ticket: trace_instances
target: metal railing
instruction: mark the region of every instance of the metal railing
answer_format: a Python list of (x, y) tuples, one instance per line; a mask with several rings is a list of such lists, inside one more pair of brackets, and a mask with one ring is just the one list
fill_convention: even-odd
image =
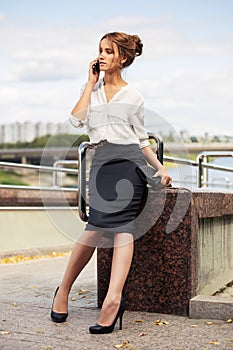
[[(0, 188), (7, 188), (31, 190), (33, 189), (38, 190), (48, 190), (57, 191), (78, 192), (78, 206), (80, 218), (84, 221), (88, 221), (88, 216), (86, 210), (87, 194), (86, 196), (87, 181), (86, 177), (87, 173), (86, 164), (86, 150), (96, 147), (89, 142), (82, 142), (78, 149), (78, 160), (75, 161), (71, 160), (61, 160), (57, 161), (51, 166), (47, 166), (26, 164), (5, 162), (0, 161), (0, 168), (7, 168), (35, 170), (39, 172), (47, 172), (52, 174), (52, 186), (36, 186), (14, 185), (0, 185)], [(199, 154), (195, 160), (167, 156), (162, 153), (164, 151), (162, 138), (156, 134), (149, 133), (149, 139), (155, 141), (156, 146), (152, 147), (161, 163), (168, 162), (182, 165), (186, 165), (197, 168), (196, 185), (199, 188), (206, 187), (211, 184), (208, 181), (208, 169), (231, 172), (233, 173), (233, 168), (211, 163), (210, 165), (209, 161), (210, 157), (233, 157), (233, 152), (223, 152), (219, 151), (213, 152), (203, 152)], [(77, 175), (77, 187), (72, 187), (59, 186), (58, 177), (61, 173), (69, 174), (73, 174)], [(221, 179), (226, 182), (226, 187), (230, 189), (230, 181), (228, 177), (222, 175)], [(183, 182), (183, 183), (188, 184), (192, 183), (193, 176), (187, 176)], [(76, 165), (78, 169), (73, 169), (63, 166), (66, 165)], [(215, 177), (212, 184), (216, 184), (217, 177)]]
[[(85, 142), (81, 143), (78, 149), (79, 163), (79, 182), (78, 180), (79, 187), (79, 204), (78, 202), (79, 214), (80, 218), (84, 221), (88, 221), (87, 209), (86, 211), (87, 205), (86, 196), (86, 185), (87, 187), (86, 175), (87, 171), (86, 170), (86, 152), (88, 148), (92, 148), (96, 145), (94, 145), (89, 142)], [(154, 140), (156, 143), (156, 147), (155, 152), (157, 156), (161, 163), (163, 163), (163, 142), (161, 137), (157, 135), (151, 134), (153, 133), (148, 133), (149, 137), (150, 140)]]
[[(53, 163), (53, 165), (54, 168), (60, 168), (64, 165), (76, 165), (78, 169), (78, 167), (79, 163), (78, 159), (77, 161), (71, 160), (59, 160)], [(63, 173), (55, 171), (57, 172), (53, 172), (53, 187), (60, 187), (59, 183), (58, 182), (60, 181), (61, 183), (61, 179), (60, 179), (59, 178), (59, 174), (60, 175)], [(78, 172), (78, 170), (77, 169), (77, 174)], [(75, 173), (76, 175), (76, 170)]]
[(163, 164), (164, 154), (163, 156), (164, 152), (164, 146), (162, 138), (160, 135), (156, 135), (150, 132), (148, 132), (148, 135), (150, 140), (154, 140), (156, 143), (156, 147), (155, 152), (159, 161), (160, 161), (162, 165)]
[[(52, 174), (54, 179), (54, 173), (61, 173), (74, 174), (78, 175), (79, 171), (78, 169), (73, 169), (61, 167), (53, 166), (44, 166), (38, 165), (24, 164), (18, 163), (4, 162), (0, 161), (0, 169), (2, 168), (6, 168), (21, 169), (36, 170), (40, 173), (41, 172), (48, 172)], [(71, 188), (63, 187), (59, 187), (55, 185), (46, 187), (47, 186), (36, 186), (14, 185), (5, 185), (0, 184), (0, 188), (7, 188), (18, 189), (33, 190), (31, 189), (40, 190), (50, 190), (59, 191), (63, 190), (64, 191), (78, 191), (78, 187)], [(64, 164), (70, 161), (60, 161)]]
[(233, 169), (229, 167), (222, 166), (215, 164), (209, 164), (208, 162), (210, 157), (233, 157), (233, 152), (223, 152), (217, 151), (215, 152), (203, 152), (198, 155), (196, 161), (198, 163), (197, 178), (197, 187), (201, 188), (202, 187), (207, 187), (208, 185), (208, 169), (219, 170), (224, 171), (233, 172)]
[(88, 216), (86, 210), (87, 205), (86, 202), (86, 153), (87, 149), (93, 147), (93, 145), (89, 142), (84, 142), (82, 143), (81, 143), (78, 149), (79, 163), (79, 168), (78, 185), (79, 189), (78, 198), (78, 205), (79, 215), (81, 219), (81, 220), (86, 221), (88, 220)]
[[(233, 173), (233, 168), (216, 164), (209, 163), (209, 158), (212, 157), (216, 158), (217, 157), (233, 157), (233, 152), (215, 151), (217, 152), (203, 152), (199, 154), (197, 156), (195, 161), (181, 158), (165, 156), (163, 158), (164, 161), (173, 163), (177, 164), (193, 166), (197, 168), (196, 184), (197, 188), (207, 187), (209, 183), (208, 180), (208, 169), (224, 171), (231, 172)], [(227, 180), (228, 184), (228, 189), (229, 187), (229, 179)]]

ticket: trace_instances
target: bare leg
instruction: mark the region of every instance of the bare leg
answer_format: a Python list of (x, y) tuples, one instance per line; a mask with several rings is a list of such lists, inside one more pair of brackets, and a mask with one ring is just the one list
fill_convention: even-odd
[(118, 311), (121, 299), (122, 292), (126, 279), (128, 275), (132, 260), (134, 248), (134, 243), (132, 235), (127, 233), (119, 233), (115, 235), (114, 244), (114, 249), (112, 261), (111, 275), (110, 280), (108, 291), (105, 299), (103, 304), (100, 316), (98, 323), (103, 326), (108, 326), (112, 324), (115, 318)]
[(67, 313), (68, 307), (68, 296), (71, 288), (74, 282), (80, 273), (89, 261), (94, 253), (96, 246), (103, 232), (91, 231), (85, 231), (85, 232), (79, 241), (74, 246), (63, 278), (61, 283), (53, 305), (53, 311), (59, 313)]

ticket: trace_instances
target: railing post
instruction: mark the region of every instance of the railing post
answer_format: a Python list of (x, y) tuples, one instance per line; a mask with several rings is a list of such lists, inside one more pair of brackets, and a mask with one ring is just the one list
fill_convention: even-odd
[(85, 221), (89, 220), (86, 211), (86, 152), (87, 148), (91, 146), (91, 142), (83, 142), (78, 146), (79, 165), (78, 186), (79, 190), (78, 201), (79, 215), (81, 219), (81, 220)]
[(149, 139), (151, 139), (155, 140), (157, 144), (157, 148), (156, 153), (158, 159), (161, 163), (162, 165), (163, 163), (163, 155), (164, 149), (162, 137), (153, 133), (149, 132), (148, 131)]
[(197, 156), (198, 167), (197, 170), (197, 187), (200, 188), (202, 187), (202, 179), (203, 173), (202, 175), (203, 171), (202, 163), (203, 159), (203, 155), (201, 154)]
[[(59, 187), (58, 182), (58, 176), (59, 176), (62, 174), (57, 175), (59, 174), (57, 172), (53, 172), (53, 186), (55, 187)], [(60, 165), (61, 167), (61, 165), (60, 161), (55, 161), (57, 162), (54, 162), (53, 166), (56, 168), (58, 168)], [(61, 176), (60, 178), (60, 184), (61, 182)]]
[[(218, 171), (220, 167), (215, 167), (212, 164), (212, 168), (209, 164), (209, 157), (233, 157), (233, 152), (229, 151), (229, 152), (216, 151), (212, 152), (207, 152), (207, 151), (201, 153), (197, 155), (196, 160), (197, 166), (198, 164), (197, 175), (197, 187), (200, 188), (204, 187), (208, 187), (208, 168), (214, 169), (217, 168)], [(222, 168), (219, 170), (233, 171), (227, 167), (221, 167)], [(204, 186), (203, 186), (203, 182), (204, 184)]]

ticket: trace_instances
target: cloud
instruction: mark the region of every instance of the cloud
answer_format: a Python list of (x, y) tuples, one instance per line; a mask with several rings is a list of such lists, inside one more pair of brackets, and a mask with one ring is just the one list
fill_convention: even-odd
[(121, 17), (113, 18), (80, 28), (77, 24), (68, 28), (36, 29), (27, 30), (19, 27), (9, 26), (4, 21), (0, 33), (0, 50), (3, 64), (0, 68), (1, 79), (0, 86), (0, 104), (1, 118), (16, 120), (14, 119), (50, 120), (57, 121), (64, 120), (78, 97), (80, 86), (87, 79), (88, 63), (97, 56), (99, 38), (106, 32), (118, 28), (127, 32), (140, 34), (144, 43), (144, 54), (136, 60), (136, 64), (126, 72), (126, 77), (144, 94), (146, 105), (176, 124), (177, 129), (191, 128), (193, 130), (218, 130), (220, 117), (222, 126), (226, 131), (232, 130), (232, 105), (233, 77), (232, 60), (233, 50), (231, 33), (221, 37), (207, 37), (203, 31), (203, 36), (197, 37), (177, 26), (172, 17)]
[[(3, 50), (8, 54), (11, 61), (11, 69), (7, 77), (12, 80), (36, 81), (74, 79), (78, 76), (83, 73), (87, 66), (87, 62), (97, 55), (98, 46), (98, 42), (101, 35), (97, 34), (95, 27), (85, 28), (85, 30), (74, 28), (70, 28), (62, 30), (58, 28), (47, 30), (27, 30), (13, 27), (9, 28), (7, 27), (0, 32), (0, 44)], [(99, 33), (102, 30), (104, 34), (112, 23), (112, 28), (125, 28), (125, 30), (134, 33), (136, 28), (142, 37), (144, 44), (144, 54), (143, 61), (145, 66), (150, 62), (156, 62), (163, 59), (170, 60), (177, 58), (187, 58), (209, 57), (211, 61), (214, 55), (218, 57), (223, 55), (232, 56), (233, 52), (232, 40), (225, 41), (219, 40), (211, 41), (204, 38), (200, 39), (190, 39), (188, 34), (182, 32), (171, 25), (167, 26), (165, 25), (167, 18), (126, 17), (117, 17), (100, 23)]]
[[(176, 130), (189, 129), (193, 133), (201, 134), (205, 131), (217, 134), (219, 133), (232, 134), (233, 118), (232, 106), (233, 96), (233, 71), (220, 72), (214, 73), (207, 72), (201, 75), (190, 72), (182, 72), (171, 75), (165, 80), (161, 80), (159, 76), (158, 79), (155, 75), (153, 80), (149, 77), (133, 81), (137, 88), (142, 91), (145, 99), (145, 106), (163, 117), (172, 124)], [(152, 120), (148, 121), (150, 126), (154, 124)]]
[(6, 123), (16, 121), (30, 120), (35, 122), (40, 121), (51, 121), (58, 122), (63, 121), (70, 116), (70, 112), (73, 107), (75, 102), (80, 95), (80, 87), (81, 83), (76, 81), (72, 81), (67, 85), (59, 81), (51, 81), (41, 82), (39, 81), (32, 84), (28, 82), (23, 83), (21, 82), (14, 83), (7, 87), (0, 87), (0, 107), (1, 123), (5, 122)]
[(0, 13), (0, 22), (2, 22), (6, 20), (6, 15), (4, 13)]
[(91, 38), (90, 33), (86, 34), (81, 31), (76, 29), (62, 30), (58, 29), (50, 30), (33, 30), (29, 31), (24, 29), (11, 28), (1, 32), (0, 37), (0, 46), (10, 58), (11, 62), (11, 68), (8, 74), (8, 79), (15, 81), (39, 81), (69, 79), (75, 79), (78, 75), (82, 73), (85, 68), (88, 69), (87, 64), (97, 53), (97, 41)]

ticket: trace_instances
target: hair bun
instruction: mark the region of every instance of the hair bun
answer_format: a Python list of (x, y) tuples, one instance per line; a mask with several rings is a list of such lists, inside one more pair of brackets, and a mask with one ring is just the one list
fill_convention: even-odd
[(137, 35), (131, 35), (131, 37), (133, 40), (136, 46), (135, 49), (135, 56), (140, 56), (142, 53), (143, 43), (141, 41), (140, 37)]

